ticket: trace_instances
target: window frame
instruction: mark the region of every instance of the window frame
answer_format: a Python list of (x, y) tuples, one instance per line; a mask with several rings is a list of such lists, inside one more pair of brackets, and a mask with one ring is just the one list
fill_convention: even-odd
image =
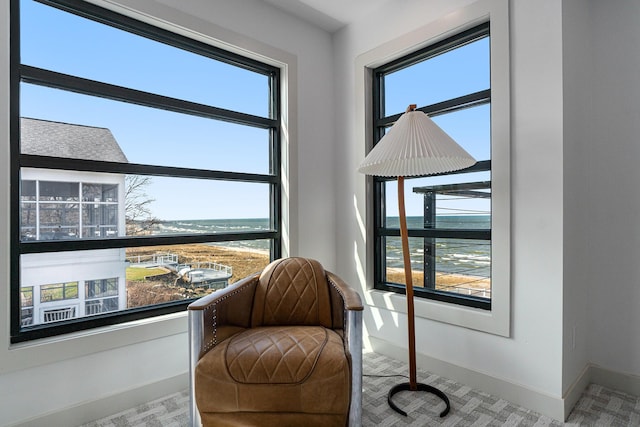
[[(213, 243), (222, 241), (267, 239), (272, 241), (270, 259), (280, 258), (282, 252), (281, 105), (281, 72), (279, 68), (152, 25), (93, 4), (77, 0), (38, 0), (40, 3), (175, 47), (193, 52), (265, 75), (270, 79), (270, 118), (261, 117), (95, 81), (20, 64), (20, 27), (19, 0), (10, 0), (10, 22), (10, 183), (10, 212), (11, 342), (16, 343), (183, 311), (192, 300), (183, 300), (84, 318), (80, 320), (53, 325), (39, 325), (25, 329), (20, 324), (21, 313), (20, 298), (20, 256), (25, 254), (200, 243)], [(81, 239), (60, 241), (20, 241), (20, 172), (21, 168), (32, 168), (205, 179), (269, 184), (270, 194), (270, 230), (260, 231), (171, 236), (123, 236), (85, 240)], [(116, 101), (132, 102), (154, 108), (204, 117), (268, 130), (270, 135), (269, 162), (270, 170), (268, 174), (247, 173), (151, 165), (41, 156), (20, 153), (20, 86), (22, 82), (90, 95)]]
[[(372, 70), (372, 91), (373, 109), (372, 130), (374, 144), (382, 138), (387, 128), (395, 123), (403, 113), (387, 115), (384, 114), (385, 96), (384, 76), (389, 74), (490, 36), (490, 22), (485, 22), (382, 65)], [(385, 226), (385, 182), (397, 180), (395, 178), (373, 176), (374, 190), (372, 200), (374, 218), (374, 289), (406, 294), (405, 286), (384, 280), (386, 275), (386, 237), (400, 237), (400, 229)], [(491, 103), (491, 88), (479, 91), (417, 108), (417, 110), (433, 117)], [(433, 300), (486, 310), (491, 310), (491, 299), (463, 295), (451, 292), (433, 290), (414, 286), (414, 296)], [(430, 229), (408, 229), (408, 238), (449, 238), (491, 241), (491, 230), (449, 229), (444, 228)], [(428, 176), (452, 176), (474, 172), (491, 171), (491, 160), (479, 159), (475, 165), (458, 171), (436, 174)], [(434, 274), (436, 270), (428, 272), (424, 274)]]
[[(418, 327), (428, 321), (433, 321), (505, 337), (511, 336), (511, 132), (510, 17), (509, 0), (477, 0), (406, 32), (398, 28), (395, 37), (369, 49), (355, 58), (354, 73), (355, 90), (358, 95), (355, 99), (355, 119), (356, 157), (361, 161), (373, 145), (372, 122), (373, 115), (372, 82), (374, 69), (395, 59), (487, 21), (491, 23), (491, 78), (492, 101), (491, 105), (492, 175), (492, 306), (490, 311), (419, 298), (415, 299), (415, 315)], [(373, 178), (369, 176), (361, 176), (361, 180), (356, 181), (354, 199), (357, 223), (361, 232), (356, 240), (355, 261), (358, 268), (358, 281), (369, 306), (376, 324), (384, 319), (401, 317), (407, 314), (406, 298), (402, 294), (374, 289), (374, 218), (371, 199), (374, 191)]]

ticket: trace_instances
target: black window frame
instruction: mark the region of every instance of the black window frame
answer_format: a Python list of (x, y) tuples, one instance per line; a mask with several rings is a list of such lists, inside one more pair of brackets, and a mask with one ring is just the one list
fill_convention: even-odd
[[(403, 113), (389, 115), (385, 115), (385, 93), (384, 76), (430, 58), (463, 46), (486, 37), (490, 36), (490, 23), (486, 22), (476, 26), (375, 68), (372, 71), (372, 124), (374, 145), (384, 136), (385, 129), (393, 125)], [(371, 202), (373, 206), (374, 226), (374, 289), (406, 294), (406, 285), (386, 281), (386, 237), (401, 237), (399, 228), (385, 227), (386, 208), (385, 203), (385, 182), (397, 180), (395, 178), (373, 176), (373, 196)], [(416, 108), (431, 117), (491, 103), (491, 88)], [(414, 286), (414, 295), (422, 298), (491, 311), (491, 299), (470, 296)], [(491, 241), (491, 229), (454, 229), (438, 228), (428, 229), (408, 229), (408, 238), (447, 238), (485, 240)], [(458, 171), (428, 176), (452, 175), (474, 172), (491, 171), (491, 160), (480, 160), (471, 167)]]
[[(21, 327), (20, 280), (20, 256), (27, 254), (201, 243), (264, 239), (271, 240), (270, 260), (281, 257), (281, 199), (282, 189), (281, 166), (281, 75), (280, 68), (212, 46), (80, 0), (35, 0), (40, 3), (153, 40), (265, 75), (270, 82), (269, 117), (262, 117), (74, 76), (21, 64), (20, 55), (20, 0), (10, 0), (10, 212), (11, 342), (16, 343), (183, 311), (193, 299), (183, 300), (50, 324)], [(189, 235), (153, 236), (125, 236), (57, 241), (20, 241), (20, 168), (34, 168), (204, 179), (269, 184), (270, 194), (270, 230), (258, 231)], [(269, 173), (262, 174), (89, 160), (21, 154), (20, 149), (20, 86), (22, 82), (156, 108), (269, 130)]]

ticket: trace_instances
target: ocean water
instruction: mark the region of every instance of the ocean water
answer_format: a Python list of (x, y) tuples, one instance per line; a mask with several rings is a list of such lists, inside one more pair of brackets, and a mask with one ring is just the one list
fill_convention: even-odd
[[(440, 272), (481, 277), (490, 277), (491, 258), (490, 241), (479, 241), (464, 239), (436, 239), (436, 269)], [(182, 220), (174, 221), (165, 221), (159, 225), (154, 234), (191, 234), (262, 231), (269, 230), (269, 220), (265, 218), (247, 219)], [(490, 229), (490, 215), (438, 215), (436, 221), (436, 227), (441, 228), (474, 229)], [(388, 267), (397, 268), (403, 268), (401, 242), (399, 237), (388, 237), (386, 243)], [(423, 271), (424, 249), (424, 241), (419, 238), (410, 238), (409, 243), (412, 269)], [(235, 248), (268, 251), (269, 247), (269, 239), (215, 243), (215, 245)], [(408, 228), (423, 228), (423, 217), (407, 217)], [(388, 217), (387, 222), (389, 227), (397, 228), (399, 223), (397, 217)]]
[[(240, 232), (263, 231), (270, 230), (268, 218), (250, 218), (248, 219), (223, 219), (201, 220), (187, 220), (165, 221), (158, 225), (154, 234), (198, 234)], [(266, 239), (259, 240), (236, 241), (230, 242), (217, 242), (213, 245), (233, 248), (266, 251), (267, 253), (270, 248), (270, 240)]]
[[(491, 242), (487, 240), (453, 239), (435, 239), (435, 253), (436, 271), (443, 273), (464, 275), (487, 278), (491, 276)], [(468, 229), (490, 229), (491, 221), (490, 215), (437, 215), (435, 228)], [(403, 268), (401, 241), (400, 237), (387, 237), (386, 241), (387, 261), (387, 267), (396, 268)], [(420, 238), (409, 238), (410, 257), (413, 270), (423, 271), (425, 241)], [(424, 229), (423, 217), (407, 217), (407, 228)], [(393, 228), (399, 228), (399, 219), (395, 217), (387, 217), (387, 226)]]

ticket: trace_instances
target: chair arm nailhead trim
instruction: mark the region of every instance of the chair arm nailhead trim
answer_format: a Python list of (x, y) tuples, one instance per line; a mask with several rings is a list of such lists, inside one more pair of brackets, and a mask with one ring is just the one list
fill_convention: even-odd
[[(204, 346), (203, 353), (207, 352), (219, 343), (217, 339), (217, 306), (225, 300), (248, 289), (248, 286), (243, 286), (228, 294), (225, 295), (208, 306), (204, 309), (205, 313), (205, 318), (209, 319), (210, 318), (212, 322), (212, 335), (211, 339), (207, 340)], [(207, 314), (212, 311), (212, 314)]]

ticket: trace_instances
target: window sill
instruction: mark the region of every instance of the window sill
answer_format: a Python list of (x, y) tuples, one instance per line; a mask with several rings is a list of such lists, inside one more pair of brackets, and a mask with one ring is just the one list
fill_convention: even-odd
[[(509, 314), (497, 309), (487, 310), (473, 308), (420, 298), (414, 298), (414, 311), (417, 318), (427, 319), (501, 336), (509, 336)], [(368, 305), (373, 308), (384, 309), (404, 314), (408, 313), (405, 295), (392, 292), (377, 290), (368, 290), (365, 295), (365, 299)]]
[(183, 312), (175, 313), (104, 327), (20, 343), (13, 344), (4, 352), (0, 352), (0, 357), (6, 362), (3, 367), (4, 372), (31, 368), (87, 355), (179, 334), (186, 334), (188, 329), (187, 314), (186, 310)]

